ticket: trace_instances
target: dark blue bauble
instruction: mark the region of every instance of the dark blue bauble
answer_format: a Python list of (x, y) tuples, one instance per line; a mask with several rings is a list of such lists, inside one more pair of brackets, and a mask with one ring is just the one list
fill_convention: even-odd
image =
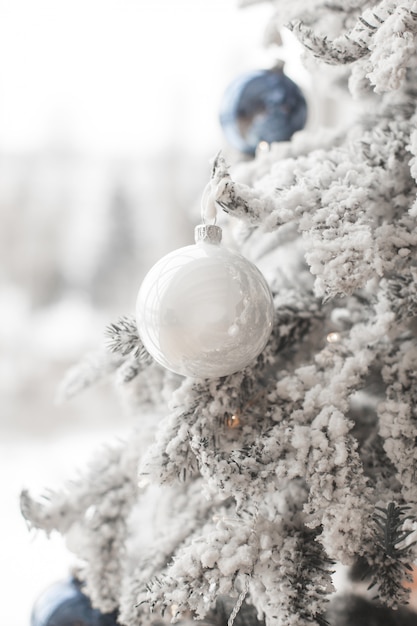
[(225, 92), (220, 107), (220, 122), (227, 141), (235, 148), (243, 153), (253, 155), (258, 145), (262, 141), (269, 143), (289, 140), (294, 133), (304, 127), (307, 117), (307, 106), (306, 101), (299, 87), (279, 69), (255, 71), (236, 78), (228, 87)]
[(117, 611), (106, 614), (101, 613), (99, 610), (92, 608), (89, 598), (82, 592), (81, 583), (74, 578), (69, 579), (55, 583), (42, 593), (36, 602), (32, 610), (31, 619), (31, 626), (117, 626)]

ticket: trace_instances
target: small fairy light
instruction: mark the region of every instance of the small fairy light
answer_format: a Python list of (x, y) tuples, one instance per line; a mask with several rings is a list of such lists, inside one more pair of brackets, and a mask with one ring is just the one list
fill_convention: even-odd
[(333, 331), (329, 333), (326, 338), (327, 342), (331, 344), (339, 342), (341, 338), (340, 333), (335, 331)]
[(269, 152), (270, 150), (270, 143), (267, 143), (269, 142), (263, 140), (258, 143), (257, 150), (260, 152)]
[(171, 615), (172, 618), (174, 618), (177, 616), (179, 607), (177, 603), (176, 605), (175, 603), (170, 606), (169, 611)]
[(234, 429), (238, 428), (241, 424), (241, 422), (240, 417), (238, 413), (236, 413), (226, 417), (226, 426), (230, 429)]
[(257, 400), (264, 394), (264, 390), (262, 389), (251, 398), (242, 407), (237, 409), (232, 415), (227, 415), (225, 419), (225, 424), (227, 428), (231, 429), (235, 429), (241, 427), (242, 423), (241, 417), (247, 410), (249, 408), (254, 405)]

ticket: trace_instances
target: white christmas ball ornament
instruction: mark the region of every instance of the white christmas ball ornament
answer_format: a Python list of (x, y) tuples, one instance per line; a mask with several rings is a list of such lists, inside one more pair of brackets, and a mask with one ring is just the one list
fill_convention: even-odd
[(196, 244), (181, 248), (165, 256), (152, 267), (142, 283), (137, 300), (136, 313), (139, 334), (145, 347), (157, 362), (175, 373), (196, 378), (214, 378), (230, 374), (242, 369), (258, 356), (265, 346), (271, 333), (273, 320), (273, 302), (269, 288), (261, 272), (250, 262), (242, 256), (220, 245), (221, 229), (214, 225), (201, 225), (196, 228)]

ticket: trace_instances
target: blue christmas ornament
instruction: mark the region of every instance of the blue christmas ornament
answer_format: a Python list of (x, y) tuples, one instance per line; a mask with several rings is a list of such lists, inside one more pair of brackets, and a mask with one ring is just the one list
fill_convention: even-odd
[(55, 583), (42, 593), (36, 602), (32, 610), (31, 619), (31, 626), (117, 626), (117, 611), (106, 614), (101, 613), (99, 610), (92, 608), (89, 598), (81, 591), (81, 583), (74, 578), (69, 579)]
[(243, 153), (253, 155), (259, 143), (263, 141), (269, 143), (289, 140), (294, 133), (305, 126), (307, 115), (307, 106), (306, 101), (299, 87), (283, 73), (282, 67), (272, 69), (253, 71), (237, 78), (229, 85), (224, 94), (220, 109), (220, 122), (227, 141), (235, 148)]

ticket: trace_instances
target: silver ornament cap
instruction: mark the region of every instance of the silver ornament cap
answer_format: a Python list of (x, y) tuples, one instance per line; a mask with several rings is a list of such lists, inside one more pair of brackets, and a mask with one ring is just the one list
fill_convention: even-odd
[(200, 224), (195, 227), (194, 236), (195, 234), (195, 242), (197, 243), (201, 242), (213, 244), (220, 244), (222, 239), (222, 229), (218, 226), (214, 224)]

